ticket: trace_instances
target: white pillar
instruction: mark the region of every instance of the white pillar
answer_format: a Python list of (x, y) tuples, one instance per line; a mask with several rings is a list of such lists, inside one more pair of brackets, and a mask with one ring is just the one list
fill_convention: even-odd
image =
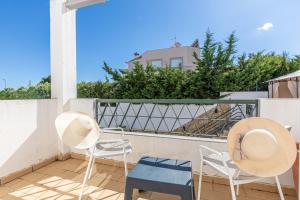
[(51, 84), (51, 97), (59, 100), (62, 107), (66, 104), (69, 99), (77, 97), (76, 80), (76, 10), (69, 10), (65, 5), (66, 0), (50, 0), (50, 24), (51, 28), (50, 32), (51, 36)]
[[(77, 97), (76, 64), (76, 10), (70, 10), (65, 6), (66, 0), (50, 0), (50, 26), (51, 70), (51, 98), (57, 99), (57, 110), (58, 114), (64, 111), (68, 110), (67, 104), (70, 99)], [(64, 155), (68, 153), (69, 149), (59, 142), (58, 147), (61, 154)]]

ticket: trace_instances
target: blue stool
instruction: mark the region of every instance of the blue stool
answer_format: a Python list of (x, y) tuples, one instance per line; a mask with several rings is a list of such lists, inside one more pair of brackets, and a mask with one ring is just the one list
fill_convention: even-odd
[(132, 171), (128, 175), (126, 179), (125, 200), (132, 200), (133, 189), (138, 189), (144, 191), (148, 191), (164, 193), (181, 196), (181, 200), (191, 200), (195, 199), (194, 184), (193, 186), (192, 166), (191, 161), (176, 160), (164, 158), (146, 157), (142, 157)]

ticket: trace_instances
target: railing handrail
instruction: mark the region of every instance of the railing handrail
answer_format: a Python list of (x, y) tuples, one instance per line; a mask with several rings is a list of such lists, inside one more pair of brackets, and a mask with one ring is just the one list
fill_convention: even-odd
[(147, 103), (152, 104), (150, 103), (159, 104), (256, 104), (258, 103), (258, 99), (210, 99), (96, 99), (97, 102), (110, 103)]

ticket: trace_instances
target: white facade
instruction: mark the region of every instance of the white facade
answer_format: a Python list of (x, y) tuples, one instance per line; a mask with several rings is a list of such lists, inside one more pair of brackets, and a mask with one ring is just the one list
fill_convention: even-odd
[(200, 56), (200, 49), (195, 47), (187, 46), (179, 46), (177, 47), (166, 48), (164, 49), (150, 50), (145, 52), (141, 55), (134, 59), (128, 62), (128, 70), (132, 70), (135, 62), (139, 62), (141, 64), (145, 67), (149, 64), (158, 65), (155, 67), (168, 67), (166, 66), (175, 67), (180, 67), (178, 66), (172, 66), (172, 62), (173, 60), (174, 62), (173, 63), (178, 63), (179, 60), (181, 60), (183, 65), (179, 66), (186, 70), (195, 70), (196, 66), (195, 63), (196, 61), (193, 55), (195, 53)]

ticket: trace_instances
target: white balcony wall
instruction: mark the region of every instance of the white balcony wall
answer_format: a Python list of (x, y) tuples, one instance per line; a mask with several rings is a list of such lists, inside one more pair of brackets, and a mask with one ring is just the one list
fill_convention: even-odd
[(57, 106), (56, 105), (56, 100), (10, 100), (8, 101), (0, 101), (0, 138), (1, 136), (0, 145), (0, 177), (5, 176), (9, 174), (29, 167), (53, 156), (57, 155), (58, 151), (58, 140), (55, 133), (54, 122), (56, 115)]

